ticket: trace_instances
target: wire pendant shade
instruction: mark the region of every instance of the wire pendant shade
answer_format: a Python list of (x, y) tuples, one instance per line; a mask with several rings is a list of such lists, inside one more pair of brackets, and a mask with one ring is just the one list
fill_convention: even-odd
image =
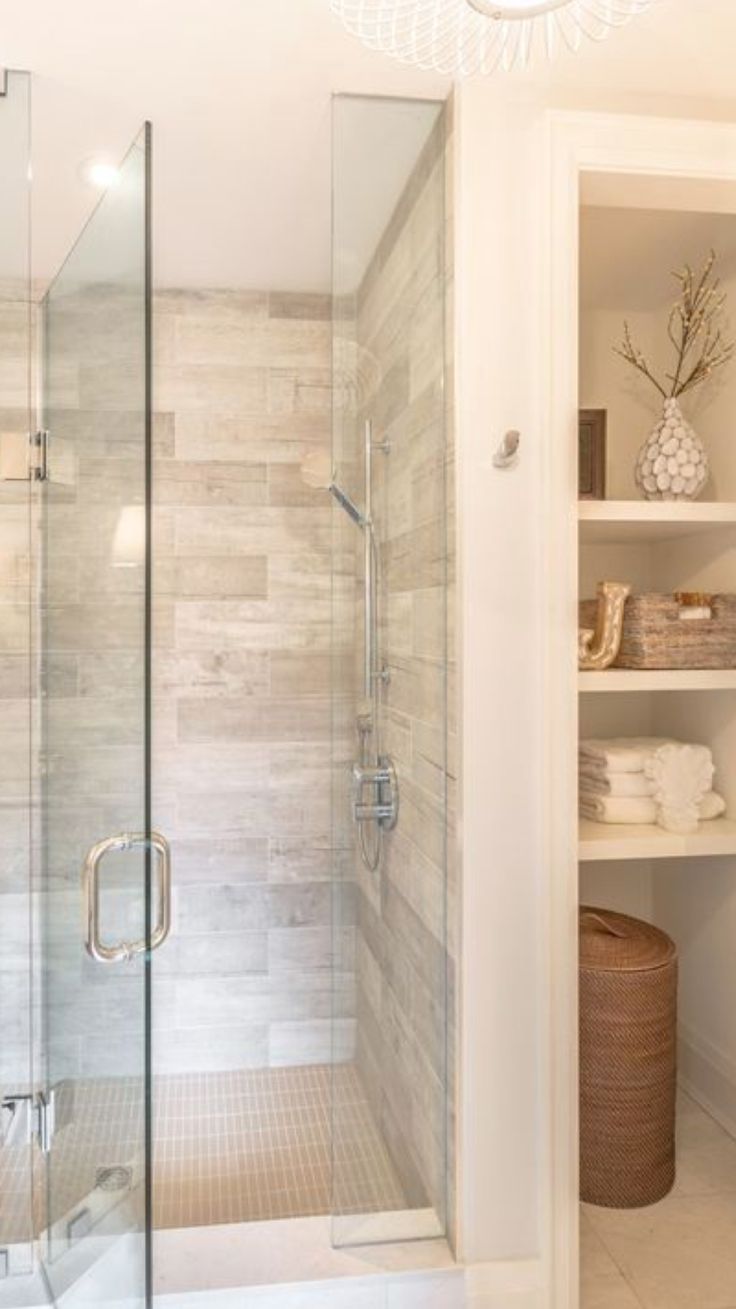
[(453, 75), (489, 74), (500, 67), (507, 70), (528, 62), (534, 51), (541, 50), (551, 59), (563, 47), (577, 52), (584, 38), (601, 41), (609, 32), (649, 8), (653, 0), (331, 0), (331, 8), (349, 30), (368, 46), (419, 67)]

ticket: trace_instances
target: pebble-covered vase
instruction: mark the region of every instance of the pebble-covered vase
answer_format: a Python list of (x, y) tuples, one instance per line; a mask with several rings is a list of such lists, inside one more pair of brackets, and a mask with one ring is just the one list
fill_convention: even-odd
[(683, 416), (677, 400), (665, 400), (663, 416), (640, 450), (635, 471), (636, 484), (647, 500), (694, 500), (702, 491), (709, 477), (709, 463), (707, 453), (701, 441)]

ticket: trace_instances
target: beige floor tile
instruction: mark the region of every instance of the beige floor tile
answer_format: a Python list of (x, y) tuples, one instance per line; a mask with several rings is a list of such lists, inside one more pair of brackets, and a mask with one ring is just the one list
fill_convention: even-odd
[(724, 1135), (723, 1141), (701, 1146), (694, 1150), (682, 1153), (678, 1166), (676, 1182), (672, 1194), (677, 1197), (736, 1193), (736, 1142)]
[(730, 1142), (734, 1139), (690, 1096), (679, 1090), (677, 1100), (677, 1130), (679, 1151), (688, 1151), (697, 1146), (711, 1144), (715, 1141)]
[(581, 1284), (581, 1309), (642, 1309), (641, 1303), (621, 1274), (615, 1272), (583, 1280)]
[(588, 1206), (582, 1206), (580, 1220), (580, 1235), (581, 1277), (592, 1279), (600, 1278), (619, 1272), (612, 1258), (594, 1227), (587, 1211)]
[(641, 1303), (616, 1266), (614, 1261), (596, 1232), (590, 1219), (584, 1209), (581, 1215), (580, 1237), (581, 1243), (581, 1282), (580, 1309), (641, 1309)]
[[(154, 1088), (154, 1220), (157, 1228), (186, 1227), (340, 1213), (371, 1213), (406, 1209), (407, 1198), (354, 1065), (263, 1068), (233, 1072), (158, 1076)], [(60, 1129), (55, 1140), (50, 1195), (53, 1217), (58, 1220), (73, 1212), (98, 1186), (110, 1192), (118, 1179), (121, 1200), (140, 1171), (144, 1129), (144, 1089), (140, 1080), (107, 1078), (65, 1084), (59, 1093)], [(0, 1243), (29, 1239), (30, 1217), (26, 1151), (0, 1150)]]
[(678, 1096), (677, 1121), (677, 1177), (673, 1196), (708, 1195), (736, 1192), (736, 1141), (690, 1097), (681, 1092)]
[(581, 1267), (582, 1309), (629, 1309), (641, 1305), (645, 1309), (735, 1309), (736, 1294), (736, 1142), (690, 1097), (681, 1092), (678, 1097), (677, 1181), (672, 1194), (659, 1204), (645, 1209), (626, 1211), (583, 1206), (581, 1221)]
[(619, 1211), (596, 1209), (587, 1211), (594, 1228), (646, 1309), (730, 1309), (736, 1302), (736, 1193), (717, 1196), (673, 1196), (646, 1210)]

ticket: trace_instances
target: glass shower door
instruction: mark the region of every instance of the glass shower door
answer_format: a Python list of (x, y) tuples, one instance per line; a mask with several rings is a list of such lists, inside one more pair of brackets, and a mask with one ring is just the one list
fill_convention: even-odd
[[(448, 122), (442, 103), (340, 95), (333, 104), (333, 486), (333, 552), (332, 803), (333, 825), (333, 1239), (338, 1246), (439, 1237), (453, 1227), (451, 1204), (454, 1035), (454, 941), (448, 925), (451, 760), (448, 755), (448, 629), (452, 560), (448, 517), (451, 426), (446, 402), (445, 299), (448, 282), (446, 184)], [(358, 507), (358, 517), (343, 512), (347, 501)]]
[(168, 927), (168, 868), (166, 844), (150, 833), (150, 301), (149, 176), (150, 130), (147, 126), (131, 148), (44, 299), (42, 309), (45, 478), (41, 483), (41, 588), (39, 654), (41, 778), (40, 888), (43, 1030), (43, 1092), (40, 1106), (41, 1176), (40, 1253), (53, 1296), (63, 1306), (112, 1304), (137, 1309), (147, 1303), (150, 1104), (149, 955)]
[(29, 955), (29, 815), (30, 748), (28, 702), (29, 687), (30, 601), (28, 566), (30, 546), (30, 500), (27, 459), (30, 412), (29, 364), (31, 349), (29, 170), (31, 87), (28, 73), (0, 71), (0, 399), (0, 922), (0, 1102), (0, 1264), (9, 1274), (0, 1281), (0, 1304), (7, 1304), (8, 1287), (25, 1279), (32, 1265), (31, 1149), (27, 1139), (8, 1130), (8, 1099), (29, 1094), (32, 1085)]

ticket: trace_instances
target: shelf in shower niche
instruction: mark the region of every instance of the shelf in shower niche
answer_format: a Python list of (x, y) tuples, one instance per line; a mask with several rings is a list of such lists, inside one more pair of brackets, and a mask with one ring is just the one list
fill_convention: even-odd
[(736, 690), (736, 669), (680, 670), (644, 670), (610, 669), (602, 672), (579, 672), (579, 689), (581, 693), (613, 693), (679, 691), (703, 691)]
[(622, 544), (639, 542), (653, 544), (691, 535), (709, 532), (736, 525), (736, 502), (705, 502), (589, 501), (578, 502), (578, 515), (581, 544)]
[(579, 825), (579, 858), (582, 862), (722, 856), (736, 855), (736, 821), (726, 818), (701, 823), (698, 833), (685, 836), (670, 833), (657, 826), (602, 824), (581, 818)]

